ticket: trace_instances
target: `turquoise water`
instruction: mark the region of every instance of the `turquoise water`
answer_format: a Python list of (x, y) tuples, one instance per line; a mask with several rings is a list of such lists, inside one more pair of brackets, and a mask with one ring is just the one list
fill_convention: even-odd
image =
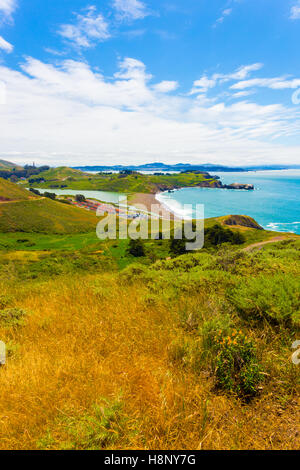
[(112, 203), (118, 203), (120, 197), (120, 201), (126, 199), (126, 195), (113, 192), (104, 191), (82, 190), (58, 189), (47, 189), (35, 188), (41, 193), (47, 192), (54, 193), (57, 195), (74, 196), (80, 194), (87, 198), (96, 199), (103, 202)]
[(176, 213), (189, 218), (195, 214), (195, 208), (183, 208), (184, 204), (205, 204), (205, 218), (234, 214), (242, 214), (251, 216), (266, 229), (300, 234), (300, 206), (299, 202), (300, 190), (300, 170), (283, 170), (279, 171), (268, 171), (237, 173), (216, 173), (224, 184), (228, 184), (236, 182), (254, 184), (256, 190), (252, 191), (208, 188), (186, 188), (170, 193), (159, 194), (158, 199)]

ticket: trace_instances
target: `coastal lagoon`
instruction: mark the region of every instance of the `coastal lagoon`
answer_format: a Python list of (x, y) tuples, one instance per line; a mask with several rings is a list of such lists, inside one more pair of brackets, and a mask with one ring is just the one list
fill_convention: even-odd
[(252, 217), (266, 229), (270, 230), (295, 233), (300, 234), (300, 206), (299, 202), (300, 190), (300, 170), (278, 170), (276, 171), (236, 172), (216, 173), (224, 184), (241, 183), (254, 184), (255, 191), (203, 188), (184, 188), (171, 193), (164, 192), (158, 195), (157, 199), (178, 215), (190, 218), (194, 216), (194, 210), (184, 210), (184, 204), (205, 204), (205, 218), (234, 214), (244, 214)]
[(126, 195), (120, 193), (105, 191), (83, 190), (59, 189), (54, 188), (52, 189), (47, 189), (35, 188), (42, 194), (46, 192), (54, 193), (58, 196), (75, 196), (79, 194), (83, 196), (88, 199), (95, 199), (103, 202), (110, 203), (118, 203), (118, 202), (126, 199)]

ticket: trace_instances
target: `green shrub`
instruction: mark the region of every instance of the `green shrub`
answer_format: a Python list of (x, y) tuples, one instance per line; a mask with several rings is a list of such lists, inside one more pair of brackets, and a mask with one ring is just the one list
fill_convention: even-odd
[(134, 263), (124, 269), (120, 274), (120, 278), (122, 281), (129, 282), (146, 282), (151, 280), (153, 276), (151, 272), (148, 267), (142, 264)]
[(212, 227), (210, 227), (205, 230), (205, 246), (217, 246), (226, 243), (235, 244), (239, 245), (244, 243), (245, 239), (244, 235), (237, 231), (233, 231), (228, 229), (224, 229), (221, 225), (216, 224)]
[(215, 359), (215, 369), (216, 385), (226, 391), (233, 392), (240, 396), (251, 397), (258, 393), (258, 388), (262, 380), (262, 376), (256, 353), (255, 348), (251, 340), (246, 337), (242, 332), (233, 331), (231, 335), (225, 337), (222, 331), (219, 331), (214, 338), (217, 351)]
[(300, 300), (299, 281), (295, 276), (278, 274), (271, 277), (266, 277), (265, 275), (261, 275), (255, 278), (248, 278), (244, 279), (234, 288), (228, 291), (227, 296), (242, 317), (249, 322), (265, 320), (272, 324), (290, 327), (295, 326), (300, 327)]
[(187, 240), (183, 237), (182, 239), (177, 239), (172, 236), (169, 243), (169, 249), (172, 254), (178, 256), (186, 253), (187, 252), (186, 247)]
[(121, 415), (122, 406), (119, 400), (113, 401), (104, 400), (104, 406), (95, 405), (93, 408), (92, 413), (83, 415), (83, 416), (68, 418), (65, 423), (65, 428), (68, 435), (69, 439), (63, 443), (62, 448), (64, 449), (83, 450), (99, 450), (108, 448), (118, 441), (124, 430), (124, 420)]
[(206, 358), (213, 356), (217, 353), (218, 345), (215, 340), (216, 332), (222, 333), (224, 336), (229, 335), (231, 330), (232, 324), (232, 319), (228, 314), (224, 313), (223, 315), (204, 322), (202, 326), (200, 334), (201, 334), (203, 350)]
[(128, 253), (133, 256), (136, 257), (141, 257), (145, 256), (145, 249), (143, 241), (140, 239), (136, 239), (138, 240), (131, 239), (129, 243), (128, 249)]
[(23, 323), (25, 314), (27, 313), (22, 309), (18, 308), (7, 308), (5, 309), (0, 311), (0, 323), (1, 327), (2, 325), (6, 327), (12, 327), (21, 326)]
[(6, 342), (6, 353), (8, 358), (13, 358), (11, 357), (17, 358), (19, 355), (20, 344), (13, 342), (12, 340), (8, 340), (10, 341)]
[(0, 309), (4, 309), (5, 308), (10, 304), (12, 303), (12, 297), (8, 295), (2, 295), (4, 294), (0, 295)]
[(112, 401), (103, 399), (101, 406), (97, 404), (93, 406), (91, 412), (82, 415), (70, 416), (65, 415), (57, 420), (58, 429), (64, 434), (57, 441), (56, 433), (52, 433), (49, 428), (44, 436), (37, 441), (37, 448), (42, 450), (54, 448), (64, 450), (101, 450), (110, 447), (122, 437), (125, 433), (124, 428), (125, 420), (121, 415), (122, 405), (119, 399)]

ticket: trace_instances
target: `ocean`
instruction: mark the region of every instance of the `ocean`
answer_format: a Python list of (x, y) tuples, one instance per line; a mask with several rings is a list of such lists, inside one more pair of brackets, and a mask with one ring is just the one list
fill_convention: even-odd
[[(224, 184), (239, 183), (245, 183), (254, 184), (254, 191), (207, 188), (184, 188), (171, 193), (164, 192), (158, 195), (157, 199), (178, 215), (188, 218), (194, 217), (196, 204), (204, 204), (205, 218), (234, 214), (247, 215), (252, 217), (267, 230), (286, 232), (300, 233), (300, 170), (278, 170), (270, 171), (216, 173)], [(183, 207), (186, 203), (194, 207)]]

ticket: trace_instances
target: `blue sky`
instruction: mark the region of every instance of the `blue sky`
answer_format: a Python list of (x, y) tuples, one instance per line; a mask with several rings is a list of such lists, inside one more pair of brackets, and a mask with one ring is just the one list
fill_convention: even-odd
[(220, 163), (236, 165), (271, 163), (300, 163), (300, 67), (299, 54), (300, 34), (300, 0), (93, 0), (89, 3), (82, 0), (0, 0), (0, 157), (20, 163), (31, 161), (56, 165), (64, 164), (127, 163), (161, 161), (167, 162)]

